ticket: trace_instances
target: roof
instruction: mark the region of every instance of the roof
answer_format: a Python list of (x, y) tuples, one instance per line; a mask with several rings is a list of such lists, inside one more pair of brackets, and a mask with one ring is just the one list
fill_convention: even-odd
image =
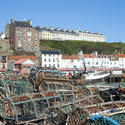
[(97, 58), (98, 56), (90, 54), (83, 54), (83, 57), (86, 58)]
[(116, 54), (115, 57), (120, 58), (125, 58), (125, 54)]
[(8, 56), (8, 60), (17, 60), (24, 59), (37, 60), (37, 57), (33, 56)]
[(79, 59), (77, 55), (72, 55), (70, 56), (62, 56), (62, 59), (77, 59), (78, 60)]
[(61, 52), (57, 50), (41, 50), (41, 53), (44, 54), (61, 54)]
[(14, 64), (22, 64), (23, 63), (28, 59), (24, 58), (26, 59), (21, 59), (15, 62)]
[(27, 21), (28, 22), (24, 21), (20, 22), (22, 21), (14, 21), (14, 24), (18, 27), (25, 27), (32, 28), (32, 24), (31, 26), (30, 23)]
[(94, 33), (86, 31), (87, 30), (83, 31), (79, 31), (79, 33), (78, 33), (75, 31), (71, 30), (59, 29), (58, 27), (56, 28), (51, 27), (49, 28), (45, 27), (41, 28), (38, 26), (37, 25), (36, 29), (41, 32), (44, 31), (50, 32), (63, 33), (67, 33), (75, 35), (79, 35), (77, 34), (82, 33), (91, 34), (104, 36), (104, 35), (98, 32), (99, 33)]
[[(104, 56), (105, 57), (107, 56), (103, 55), (97, 55), (87, 54), (83, 54), (83, 58), (100, 58)], [(70, 56), (62, 56), (62, 59), (79, 59), (78, 55), (72, 55)]]
[[(78, 55), (73, 55), (69, 56), (64, 56), (61, 58), (66, 59), (79, 59)], [(83, 54), (83, 58), (95, 58), (96, 56), (95, 55), (87, 54)]]
[(34, 64), (34, 62), (33, 62), (29, 59), (24, 58), (26, 59), (21, 59), (15, 62), (15, 64)]
[(35, 63), (29, 59), (26, 60), (22, 63), (25, 65), (29, 64), (27, 65), (34, 65)]
[(67, 30), (66, 31), (54, 29), (53, 30), (47, 29), (41, 29), (38, 31), (42, 31), (40, 32), (44, 31), (51, 32), (62, 33), (66, 33), (76, 35), (78, 35), (76, 32)]

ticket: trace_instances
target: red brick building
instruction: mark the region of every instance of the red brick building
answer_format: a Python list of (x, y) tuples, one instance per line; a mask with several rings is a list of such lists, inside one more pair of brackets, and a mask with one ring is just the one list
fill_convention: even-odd
[(17, 51), (18, 50), (24, 50), (28, 52), (37, 52), (39, 48), (39, 32), (32, 26), (32, 22), (31, 20), (27, 21), (23, 20), (25, 21), (15, 21), (12, 19), (11, 18), (10, 31), (10, 38), (9, 40), (11, 47), (12, 48)]

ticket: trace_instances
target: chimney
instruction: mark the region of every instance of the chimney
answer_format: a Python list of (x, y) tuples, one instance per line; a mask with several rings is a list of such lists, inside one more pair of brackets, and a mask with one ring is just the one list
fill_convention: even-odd
[(29, 20), (28, 22), (32, 27), (32, 20)]
[(11, 19), (11, 24), (14, 24), (14, 19)]
[(76, 29), (76, 33), (79, 33), (81, 31), (77, 30)]
[(81, 50), (79, 53), (82, 57), (83, 53)]
[(24, 17), (23, 21), (26, 22), (26, 19)]

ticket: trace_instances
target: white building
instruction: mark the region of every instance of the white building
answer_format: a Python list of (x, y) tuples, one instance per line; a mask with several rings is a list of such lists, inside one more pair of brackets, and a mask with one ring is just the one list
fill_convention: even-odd
[[(83, 54), (84, 61), (87, 68), (108, 68), (107, 62), (108, 62), (110, 61), (108, 57), (103, 55), (99, 55), (87, 54)], [(74, 68), (74, 66), (77, 66), (79, 68), (84, 68), (83, 61), (77, 56), (79, 55), (74, 55), (70, 56), (63, 56), (62, 59), (63, 57), (62, 62), (62, 68)]]
[[(41, 52), (41, 66), (44, 67), (51, 67), (59, 69), (74, 69), (75, 66), (80, 69), (84, 68), (83, 61), (77, 56), (79, 55), (63, 56), (62, 55), (59, 51), (43, 50)], [(85, 54), (81, 55), (83, 56), (86, 67), (88, 70), (94, 68), (101, 69), (118, 68), (125, 68), (125, 54), (118, 54), (113, 57), (114, 56), (108, 55), (99, 55), (96, 53), (92, 53), (94, 54)]]
[(61, 68), (62, 62), (62, 55), (59, 51), (55, 50), (57, 51), (51, 50), (53, 51), (49, 50), (42, 50), (41, 53), (40, 58), (41, 56), (41, 65), (42, 67), (57, 68), (57, 69)]
[(2, 33), (0, 33), (0, 40), (6, 39), (4, 38), (6, 37), (4, 32)]
[(46, 27), (42, 28), (41, 29), (37, 27), (37, 30), (41, 31), (40, 32), (40, 39), (47, 40), (63, 40), (61, 41), (68, 40), (81, 40), (97, 42), (105, 42), (105, 36), (103, 34), (97, 33), (88, 32), (87, 30), (83, 31), (79, 31), (77, 30), (76, 32), (72, 30), (68, 30), (56, 28), (55, 29), (52, 27), (51, 27), (47, 29)]
[(105, 36), (104, 35), (99, 33), (100, 32), (96, 33), (89, 32), (86, 30), (84, 31), (77, 31), (77, 32), (79, 35), (79, 40), (91, 41), (96, 42), (105, 42)]
[(82, 62), (83, 61), (79, 59), (77, 55), (73, 55), (71, 56), (62, 56), (62, 63), (61, 68), (66, 68), (67, 69), (74, 68), (74, 66), (77, 66), (79, 68), (83, 68)]
[[(83, 54), (84, 61), (87, 69), (96, 68), (106, 69), (107, 68), (125, 68), (125, 57), (121, 59), (122, 58), (117, 58), (117, 60), (112, 60), (108, 57), (110, 56), (105, 55), (101, 55), (87, 54)], [(77, 55), (73, 55), (71, 56), (62, 56), (62, 68), (65, 68), (70, 69), (75, 67), (73, 66), (77, 66), (79, 68), (84, 68), (84, 66), (82, 60), (80, 59), (79, 58)]]
[(118, 58), (119, 64), (121, 68), (125, 68), (125, 54), (116, 54), (115, 57)]

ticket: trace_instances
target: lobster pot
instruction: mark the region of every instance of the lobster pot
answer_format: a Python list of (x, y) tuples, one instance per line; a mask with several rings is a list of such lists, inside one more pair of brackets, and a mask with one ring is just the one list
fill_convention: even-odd
[(4, 115), (8, 117), (13, 117), (14, 116), (14, 112), (13, 105), (7, 100), (1, 105), (4, 107), (2, 107), (4, 111)]
[(2, 117), (9, 120), (16, 122), (16, 123), (24, 121), (28, 121), (34, 119), (43, 118), (44, 120), (45, 111), (52, 106), (57, 105), (63, 102), (61, 96), (56, 93), (57, 92), (47, 91), (49, 92), (41, 93), (37, 93), (27, 94), (19, 96), (11, 97), (7, 97), (3, 99), (1, 99), (1, 104), (0, 106)]

